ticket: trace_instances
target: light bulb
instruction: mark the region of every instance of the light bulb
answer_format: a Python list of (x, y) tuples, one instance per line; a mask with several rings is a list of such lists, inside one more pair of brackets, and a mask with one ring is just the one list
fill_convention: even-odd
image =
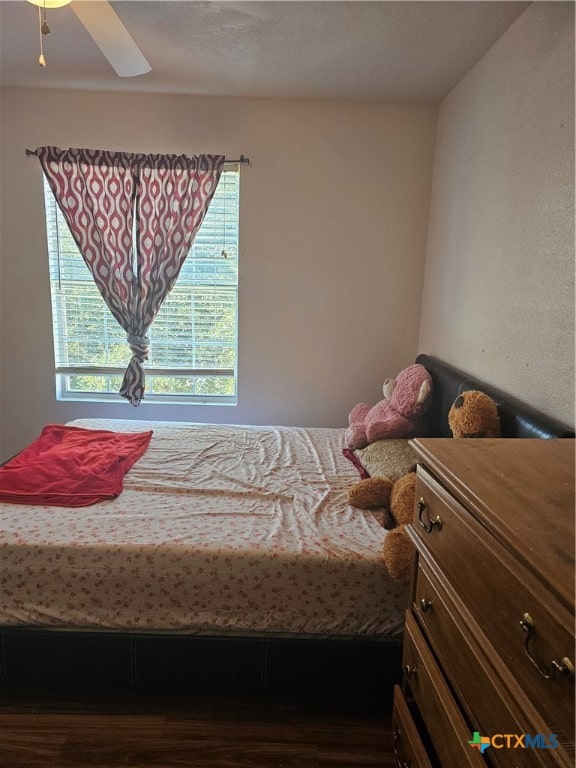
[(69, 4), (72, 0), (27, 0), (32, 4), (46, 9), (62, 7)]

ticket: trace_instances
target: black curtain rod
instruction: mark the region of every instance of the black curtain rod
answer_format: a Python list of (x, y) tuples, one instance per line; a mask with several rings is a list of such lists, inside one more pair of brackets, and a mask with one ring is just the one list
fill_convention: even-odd
[[(250, 159), (241, 154), (239, 159), (235, 160), (230, 160), (226, 159), (223, 164), (241, 164), (250, 165)], [(25, 152), (27, 157), (37, 156), (37, 151), (35, 150), (26, 149)]]

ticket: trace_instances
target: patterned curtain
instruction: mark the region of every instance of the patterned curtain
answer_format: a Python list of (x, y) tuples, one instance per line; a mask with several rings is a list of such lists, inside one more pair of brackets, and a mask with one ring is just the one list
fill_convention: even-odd
[(220, 155), (204, 155), (189, 157), (181, 155), (147, 155), (84, 149), (61, 150), (55, 147), (41, 147), (37, 151), (43, 170), (78, 247), (107, 306), (126, 333), (133, 356), (125, 373), (120, 393), (134, 405), (139, 405), (144, 396), (145, 382), (143, 364), (147, 359), (150, 346), (147, 332), (163, 302), (175, 283), (198, 230), (201, 225), (219, 181), (225, 157)]

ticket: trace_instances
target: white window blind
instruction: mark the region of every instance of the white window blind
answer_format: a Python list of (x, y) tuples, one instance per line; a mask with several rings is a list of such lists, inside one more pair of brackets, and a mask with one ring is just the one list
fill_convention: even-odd
[[(146, 365), (146, 401), (236, 403), (238, 274), (239, 170), (224, 170), (205, 218), (173, 289), (164, 302), (148, 333), (152, 344)], [(125, 333), (107, 308), (76, 246), (49, 186), (45, 180), (45, 195), (53, 321), (57, 392), (60, 399), (111, 399), (124, 401), (118, 394), (124, 372), (131, 356)]]

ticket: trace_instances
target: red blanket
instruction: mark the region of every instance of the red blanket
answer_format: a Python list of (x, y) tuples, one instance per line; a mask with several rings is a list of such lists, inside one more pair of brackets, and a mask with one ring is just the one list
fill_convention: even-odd
[(114, 498), (121, 493), (125, 474), (147, 449), (153, 432), (121, 433), (103, 430), (94, 430), (56, 424), (46, 425), (38, 439), (0, 468), (0, 501), (15, 503), (74, 507), (87, 506), (102, 500)]

